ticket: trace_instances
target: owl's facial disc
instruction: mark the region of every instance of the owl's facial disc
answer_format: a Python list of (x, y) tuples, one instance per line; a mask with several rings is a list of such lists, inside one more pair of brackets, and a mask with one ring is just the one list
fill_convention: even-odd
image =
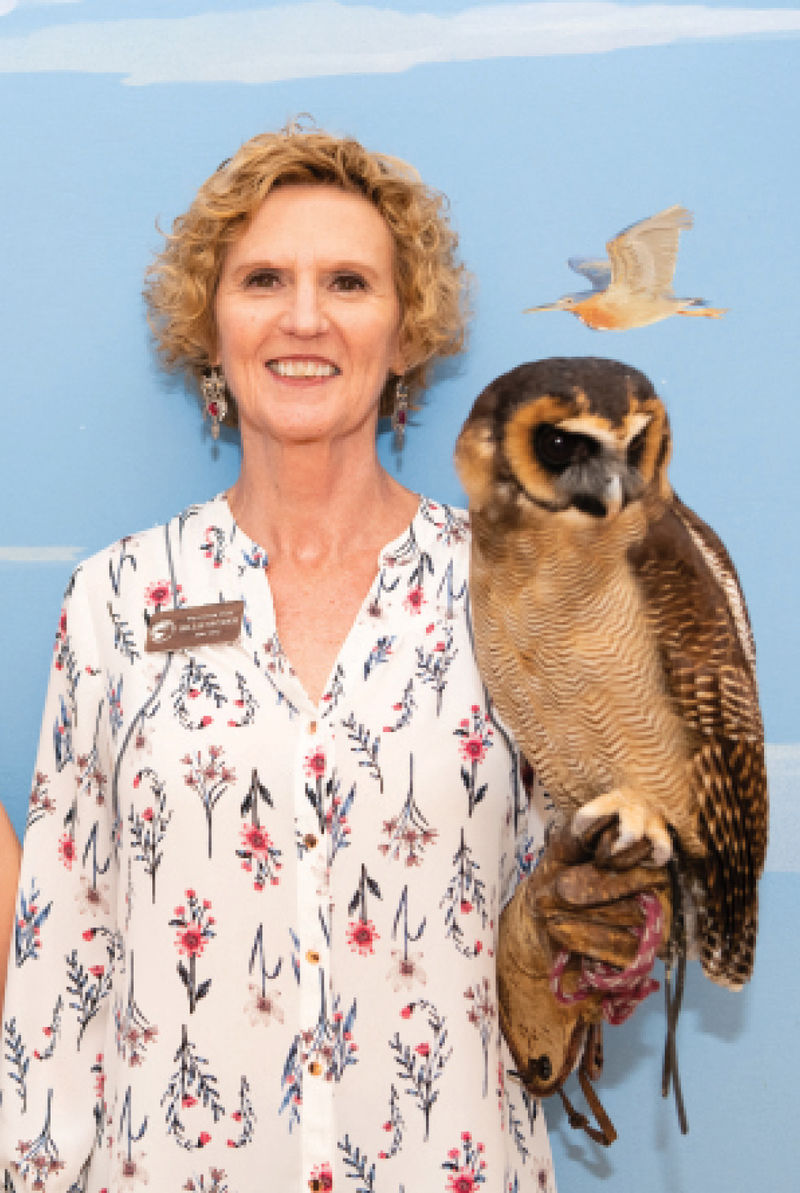
[(520, 366), (488, 386), (476, 403), (470, 423), (484, 421), (488, 454), (483, 471), (490, 476), (484, 488), (497, 503), (521, 510), (530, 505), (580, 524), (607, 522), (647, 493), (668, 495), (670, 491), (666, 473), (670, 442), (667, 419), (662, 402), (652, 392), (639, 393), (629, 370), (594, 358), (558, 359)]
[[(627, 453), (621, 454), (618, 443), (606, 441), (606, 437), (568, 429), (564, 425), (545, 422), (537, 425), (531, 430), (531, 449), (536, 463), (551, 477), (557, 498), (557, 507), (563, 510), (573, 510), (593, 518), (613, 517), (626, 505), (640, 495), (642, 487), (640, 478)], [(639, 450), (637, 445), (633, 453), (635, 457)]]

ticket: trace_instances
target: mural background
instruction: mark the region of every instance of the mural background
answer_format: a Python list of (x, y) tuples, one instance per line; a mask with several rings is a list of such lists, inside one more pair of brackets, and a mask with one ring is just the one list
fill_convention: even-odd
[[(800, 774), (797, 678), (800, 655), (797, 446), (800, 430), (795, 366), (798, 318), (796, 213), (799, 7), (736, 4), (470, 3), (465, 0), (273, 4), (231, 0), (0, 0), (0, 269), (2, 276), (2, 525), (0, 529), (0, 795), (21, 831), (60, 596), (75, 563), (122, 534), (153, 524), (227, 486), (237, 474), (238, 452), (233, 434), (214, 445), (180, 379), (163, 377), (152, 359), (140, 298), (142, 274), (165, 229), (216, 165), (248, 136), (307, 111), (323, 126), (414, 162), (426, 180), (449, 195), (465, 258), (475, 277), (475, 316), (468, 354), (441, 371), (397, 461), (384, 433), (381, 454), (404, 483), (445, 501), (463, 500), (450, 460), (455, 436), (476, 394), (499, 372), (541, 355), (590, 353), (620, 358), (648, 372), (669, 405), (675, 438), (674, 487), (724, 538), (739, 568), (754, 623), (767, 734), (773, 817), (756, 977), (745, 993), (732, 996), (692, 974), (678, 1042), (691, 1134), (680, 1138), (672, 1106), (659, 1098), (662, 1014), (655, 1004), (607, 1039), (607, 1071), (599, 1090), (622, 1137), (607, 1154), (570, 1130), (556, 1104), (547, 1107), (561, 1190), (639, 1189), (646, 1193), (795, 1189), (800, 1148), (794, 1123), (798, 966), (794, 910), (800, 903), (796, 791)], [(566, 314), (522, 315), (522, 308), (582, 287), (565, 265), (568, 255), (597, 255), (612, 233), (676, 201), (695, 212), (695, 228), (681, 237), (675, 292), (700, 295), (730, 311), (721, 322), (677, 319), (628, 333), (593, 333)]]

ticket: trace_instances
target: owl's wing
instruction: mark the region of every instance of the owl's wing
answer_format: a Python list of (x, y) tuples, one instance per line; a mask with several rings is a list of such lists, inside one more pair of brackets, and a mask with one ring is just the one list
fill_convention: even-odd
[(706, 852), (701, 881), (704, 892), (700, 939), (702, 967), (711, 979), (737, 989), (752, 973), (757, 921), (757, 882), (764, 865), (767, 837), (767, 793), (762, 720), (757, 695), (754, 646), (747, 610), (733, 563), (719, 537), (676, 497), (671, 506), (651, 524), (644, 542), (631, 553), (630, 562), (645, 594), (648, 617), (658, 643), (667, 690), (695, 745), (690, 767), (692, 792), (699, 811), (698, 831)]
[(612, 269), (612, 288), (627, 292), (645, 292), (654, 296), (671, 294), (677, 255), (680, 230), (692, 227), (691, 213), (684, 207), (676, 205), (627, 227), (606, 244)]

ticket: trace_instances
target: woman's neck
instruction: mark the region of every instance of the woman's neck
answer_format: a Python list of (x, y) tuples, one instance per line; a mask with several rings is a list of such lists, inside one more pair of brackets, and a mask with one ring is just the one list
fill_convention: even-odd
[(306, 444), (259, 444), (255, 449), (244, 446), (241, 474), (228, 493), (229, 506), (238, 525), (273, 557), (282, 556), (313, 565), (333, 561), (361, 551), (377, 549), (402, 531), (416, 510), (417, 498), (392, 478), (380, 464), (376, 452), (348, 451), (347, 445), (326, 442)]

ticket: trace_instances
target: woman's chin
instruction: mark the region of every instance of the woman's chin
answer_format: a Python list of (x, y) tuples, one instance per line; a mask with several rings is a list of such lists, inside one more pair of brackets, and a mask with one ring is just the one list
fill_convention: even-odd
[(377, 401), (360, 415), (351, 408), (343, 409), (336, 404), (311, 397), (288, 403), (282, 402), (271, 403), (270, 408), (259, 411), (252, 417), (240, 409), (239, 420), (243, 446), (250, 440), (290, 445), (311, 445), (350, 439), (355, 443), (363, 438), (365, 444), (373, 446), (377, 430), (378, 410)]

